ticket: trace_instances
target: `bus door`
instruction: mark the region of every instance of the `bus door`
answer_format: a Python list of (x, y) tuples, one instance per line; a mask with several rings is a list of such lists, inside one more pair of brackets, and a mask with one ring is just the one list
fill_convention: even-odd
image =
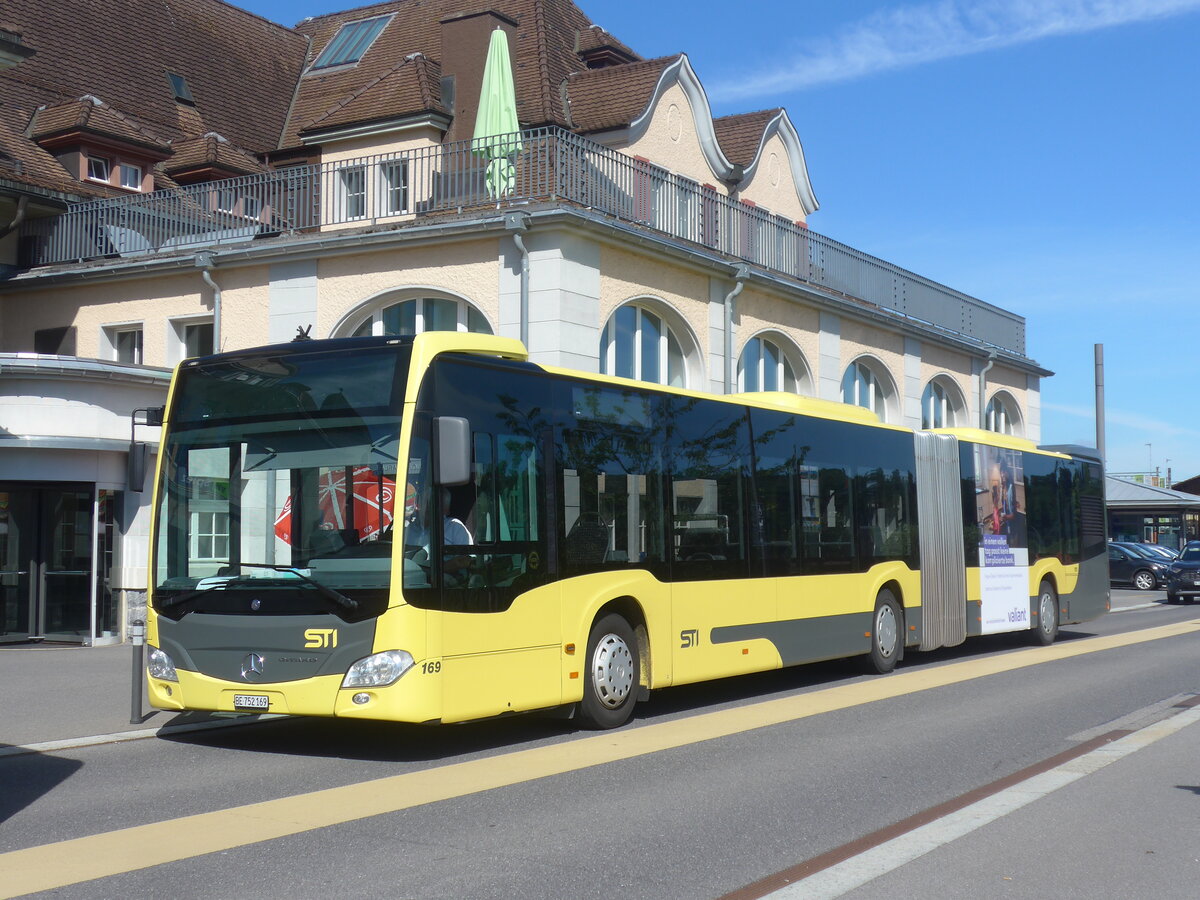
[(674, 648), (673, 682), (681, 683), (776, 667), (780, 658), (767, 634), (778, 616), (775, 579), (762, 577), (751, 580), (750, 559), (750, 447), (748, 419), (745, 408), (694, 398), (672, 398), (668, 403), (669, 504), (671, 585)]
[(465, 417), (470, 424), (472, 447), (472, 481), (464, 485), (440, 487), (428, 497), (434, 520), (432, 566), (440, 611), (444, 716), (448, 721), (560, 704), (562, 699), (559, 592), (547, 536), (552, 532), (547, 461), (553, 445), (550, 424), (540, 417), (548, 405), (539, 396), (549, 391), (525, 373), (487, 368), (469, 362), (444, 360), (434, 363), (437, 406), (444, 414)]

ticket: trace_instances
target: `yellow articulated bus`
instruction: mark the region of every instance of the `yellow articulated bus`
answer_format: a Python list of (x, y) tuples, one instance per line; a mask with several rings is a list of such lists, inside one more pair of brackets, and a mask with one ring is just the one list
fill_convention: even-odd
[(651, 689), (859, 654), (880, 674), (892, 670), (906, 650), (955, 645), (970, 635), (1025, 630), (1040, 644), (1054, 641), (1059, 625), (1093, 619), (1109, 608), (1101, 468), (1092, 450), (1038, 448), (1028, 441), (975, 430), (920, 432), (882, 424), (865, 409), (773, 392), (719, 396), (530, 364), (517, 340), (469, 334), (429, 333), (413, 337), (297, 342), (185, 361), (176, 373), (166, 411), (154, 500), (148, 666), (150, 702), (162, 709), (262, 712), (437, 724), (531, 710), (566, 710), (593, 728), (620, 726)]

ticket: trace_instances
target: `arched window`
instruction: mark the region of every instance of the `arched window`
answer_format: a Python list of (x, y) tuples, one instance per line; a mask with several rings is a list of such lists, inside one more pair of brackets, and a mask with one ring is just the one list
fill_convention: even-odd
[(892, 398), (893, 392), (888, 381), (883, 378), (864, 360), (859, 359), (849, 365), (842, 380), (842, 400), (846, 403), (863, 407), (877, 414), (881, 421), (887, 422), (889, 418), (888, 408)]
[(1009, 435), (1020, 435), (1020, 418), (1015, 405), (1000, 394), (995, 394), (987, 405), (985, 413), (985, 426), (986, 430)]
[(492, 334), (492, 330), (486, 318), (475, 307), (463, 300), (425, 296), (409, 299), (378, 307), (352, 332), (351, 336), (390, 335), (410, 336), (430, 331), (453, 331)]
[(630, 304), (617, 309), (602, 332), (600, 348), (600, 373), (680, 387), (687, 387), (687, 365), (683, 346), (677, 336), (660, 315), (641, 305)]
[(958, 427), (965, 424), (965, 406), (961, 394), (956, 385), (944, 376), (938, 376), (930, 381), (923, 394), (921, 404), (923, 429)]
[(801, 368), (797, 373), (797, 367), (781, 345), (775, 341), (765, 337), (756, 337), (748, 341), (738, 362), (738, 391), (782, 391), (794, 393), (802, 389), (806, 372)]

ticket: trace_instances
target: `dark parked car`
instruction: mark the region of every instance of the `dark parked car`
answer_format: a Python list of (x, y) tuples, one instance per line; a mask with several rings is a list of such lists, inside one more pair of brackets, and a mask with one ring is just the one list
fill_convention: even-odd
[(1179, 557), (1170, 564), (1167, 583), (1167, 599), (1169, 603), (1178, 603), (1181, 599), (1185, 603), (1191, 603), (1196, 596), (1200, 596), (1200, 542), (1188, 542)]
[(1178, 558), (1179, 554), (1176, 550), (1157, 544), (1142, 543), (1138, 543), (1133, 545), (1144, 551), (1148, 551), (1169, 561)]
[(1165, 560), (1155, 560), (1141, 555), (1133, 550), (1111, 542), (1108, 548), (1111, 583), (1131, 584), (1137, 590), (1151, 590), (1164, 583), (1170, 566)]

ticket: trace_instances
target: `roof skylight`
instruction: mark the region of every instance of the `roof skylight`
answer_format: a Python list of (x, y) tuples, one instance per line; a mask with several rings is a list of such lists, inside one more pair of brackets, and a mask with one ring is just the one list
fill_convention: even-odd
[(387, 15), (344, 24), (310, 68), (317, 69), (349, 64), (357, 62), (365, 53), (393, 16)]
[(194, 105), (195, 102), (188, 86), (185, 78), (181, 75), (171, 72), (166, 72), (167, 76), (171, 85), (174, 95), (175, 100), (181, 102)]

